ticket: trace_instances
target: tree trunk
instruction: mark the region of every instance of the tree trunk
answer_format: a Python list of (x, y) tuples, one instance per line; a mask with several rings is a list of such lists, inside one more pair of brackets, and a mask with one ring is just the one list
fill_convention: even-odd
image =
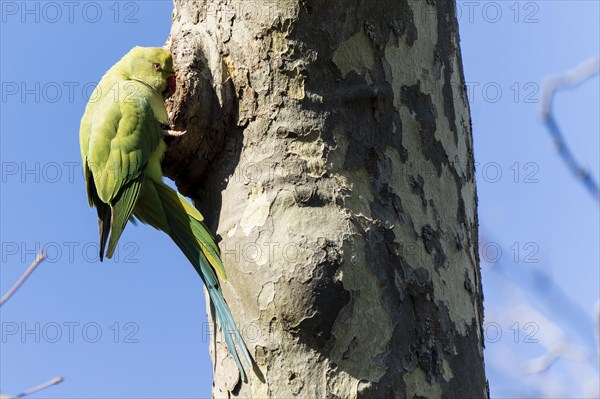
[(184, 193), (193, 197), (218, 236), (229, 280), (223, 284), (225, 296), (259, 369), (251, 372), (248, 384), (239, 381), (237, 369), (220, 336), (211, 351), (215, 368), (213, 397), (274, 398), (483, 398), (488, 396), (483, 362), (482, 299), (478, 253), (478, 229), (471, 126), (459, 48), (454, 1), (349, 1), (301, 0), (273, 1), (209, 0), (193, 2), (176, 0), (169, 46), (178, 70), (178, 91), (170, 106), (174, 126), (188, 133), (170, 141), (164, 169)]

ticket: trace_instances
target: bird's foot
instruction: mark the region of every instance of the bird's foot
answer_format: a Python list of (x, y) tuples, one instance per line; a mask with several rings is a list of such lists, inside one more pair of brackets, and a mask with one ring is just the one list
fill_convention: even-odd
[(185, 131), (167, 130), (163, 130), (162, 132), (164, 137), (179, 137), (185, 134), (187, 132)]

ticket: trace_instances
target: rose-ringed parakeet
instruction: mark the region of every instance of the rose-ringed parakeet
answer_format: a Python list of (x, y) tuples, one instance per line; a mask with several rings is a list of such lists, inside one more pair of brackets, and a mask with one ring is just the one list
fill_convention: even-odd
[(168, 234), (192, 264), (204, 282), (215, 310), (216, 322), (223, 330), (226, 343), (239, 368), (242, 379), (247, 379), (238, 354), (251, 366), (250, 356), (223, 296), (217, 276), (226, 278), (218, 247), (203, 221), (203, 217), (185, 198), (162, 182), (161, 160), (165, 150), (161, 126), (169, 123), (164, 100), (175, 91), (175, 79), (171, 53), (161, 48), (135, 47), (110, 69), (103, 77), (90, 98), (80, 124), (80, 146), (89, 204), (97, 209), (100, 238), (100, 259), (112, 257), (121, 233), (130, 219), (137, 219)]

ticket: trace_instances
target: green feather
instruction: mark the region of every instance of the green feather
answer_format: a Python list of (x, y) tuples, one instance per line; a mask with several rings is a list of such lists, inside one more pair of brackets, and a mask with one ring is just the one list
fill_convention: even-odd
[(248, 364), (252, 365), (251, 357), (232, 316), (231, 312), (223, 296), (217, 275), (225, 280), (226, 276), (219, 249), (213, 237), (204, 223), (201, 213), (181, 195), (162, 182), (161, 160), (165, 150), (165, 145), (162, 139), (161, 124), (168, 124), (168, 119), (164, 99), (168, 76), (173, 74), (172, 56), (168, 51), (158, 48), (135, 47), (104, 75), (88, 103), (80, 125), (80, 147), (89, 205), (97, 208), (100, 237), (100, 259), (112, 256), (122, 233), (128, 221), (137, 219), (167, 233), (190, 261), (207, 288), (218, 326), (223, 330), (226, 343), (239, 369), (241, 377), (246, 381), (246, 375), (240, 357)]
[[(240, 353), (247, 365), (252, 365), (251, 357), (240, 333), (235, 323), (230, 310), (223, 296), (216, 272), (216, 265), (204, 254), (211, 253), (222, 269), (222, 264), (218, 253), (218, 249), (206, 227), (198, 218), (202, 218), (198, 211), (181, 196), (164, 183), (147, 178), (142, 195), (134, 211), (134, 216), (140, 220), (166, 232), (186, 256), (204, 282), (215, 310), (217, 325), (222, 329), (227, 346), (235, 361), (238, 366), (242, 380), (247, 380), (243, 365), (240, 360)], [(157, 223), (157, 218), (150, 213), (157, 208), (162, 209), (166, 218), (166, 226), (163, 220)], [(195, 211), (189, 212), (190, 207)]]

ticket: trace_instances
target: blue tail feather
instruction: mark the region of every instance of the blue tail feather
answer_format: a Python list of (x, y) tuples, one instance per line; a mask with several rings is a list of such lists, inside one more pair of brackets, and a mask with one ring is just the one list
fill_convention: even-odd
[(252, 367), (251, 356), (235, 323), (229, 307), (225, 301), (215, 271), (199, 246), (193, 231), (203, 231), (200, 222), (186, 214), (184, 218), (181, 213), (186, 211), (182, 208), (174, 208), (171, 202), (163, 201), (163, 207), (167, 215), (170, 229), (169, 235), (185, 255), (202, 279), (207, 289), (212, 303), (214, 307), (217, 325), (222, 329), (226, 344), (239, 369), (242, 379), (246, 381), (246, 374), (239, 355), (240, 351), (246, 363)]

